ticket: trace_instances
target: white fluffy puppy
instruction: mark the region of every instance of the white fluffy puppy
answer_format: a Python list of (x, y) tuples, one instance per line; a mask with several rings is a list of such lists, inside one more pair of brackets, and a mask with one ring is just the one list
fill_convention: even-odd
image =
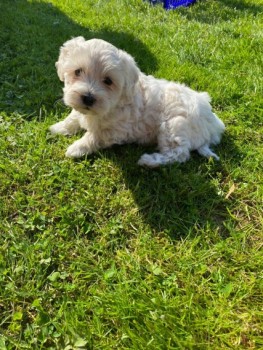
[(86, 41), (83, 37), (78, 37), (68, 41), (61, 47), (58, 61), (56, 65), (59, 78), (64, 82), (64, 102), (73, 109), (66, 119), (50, 127), (51, 132), (66, 135), (73, 135), (81, 129), (87, 130), (84, 136), (67, 148), (66, 157), (80, 157), (111, 145), (136, 142), (141, 143), (157, 143), (159, 153), (145, 154), (140, 158), (138, 164), (143, 166), (154, 167), (175, 162), (184, 162), (189, 159), (191, 150), (197, 150), (199, 154), (208, 157), (220, 158), (210, 149), (210, 144), (218, 144), (225, 127), (223, 123), (211, 110), (209, 94), (205, 93), (198, 93), (183, 85), (158, 79), (144, 74), (139, 70), (133, 58), (125, 52), (102, 40), (94, 39)]

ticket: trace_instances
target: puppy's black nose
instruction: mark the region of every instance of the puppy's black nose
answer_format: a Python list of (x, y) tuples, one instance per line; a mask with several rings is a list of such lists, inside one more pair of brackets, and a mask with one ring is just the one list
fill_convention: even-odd
[(81, 97), (83, 102), (86, 106), (91, 107), (96, 101), (95, 97), (90, 93), (86, 94), (88, 95), (82, 95), (82, 97)]

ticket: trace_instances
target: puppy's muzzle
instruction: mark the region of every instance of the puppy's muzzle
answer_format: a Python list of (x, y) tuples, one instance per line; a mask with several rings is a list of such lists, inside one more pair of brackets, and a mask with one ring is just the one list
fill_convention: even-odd
[(87, 93), (89, 94), (83, 95), (81, 96), (83, 104), (88, 107), (89, 107), (93, 106), (96, 101), (96, 99), (91, 93)]

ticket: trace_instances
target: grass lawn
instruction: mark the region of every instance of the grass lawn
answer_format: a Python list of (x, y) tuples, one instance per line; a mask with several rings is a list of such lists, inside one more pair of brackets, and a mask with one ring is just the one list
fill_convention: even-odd
[[(165, 12), (160, 5), (153, 7), (143, 0), (30, 0), (1, 0), (0, 5), (0, 131), (0, 349), (99, 349), (165, 350), (170, 349), (263, 349), (263, 270), (262, 185), (263, 85), (262, 75), (263, 5), (261, 0), (220, 0), (200, 1), (192, 7)], [(51, 136), (47, 127), (66, 116), (69, 112), (62, 102), (62, 84), (58, 79), (54, 65), (63, 42), (77, 35), (103, 38), (133, 55), (142, 71), (159, 77), (182, 82), (199, 91), (208, 91), (212, 98), (214, 110), (225, 123), (227, 128), (221, 144), (216, 149), (221, 161), (206, 160), (195, 153), (186, 164), (175, 164), (155, 170), (140, 168), (136, 163), (142, 153), (153, 148), (134, 145), (116, 146), (77, 161), (65, 158), (65, 149), (78, 137)]]

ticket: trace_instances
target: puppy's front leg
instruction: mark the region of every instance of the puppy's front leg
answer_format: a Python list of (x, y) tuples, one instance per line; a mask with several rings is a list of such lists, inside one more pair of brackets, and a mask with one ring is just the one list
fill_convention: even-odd
[(68, 157), (73, 158), (78, 158), (92, 153), (96, 151), (99, 147), (94, 136), (94, 135), (89, 132), (86, 132), (82, 138), (76, 141), (71, 145), (68, 148), (65, 155)]
[(64, 120), (57, 123), (51, 126), (49, 129), (50, 130), (52, 134), (72, 135), (73, 135), (77, 133), (81, 128), (80, 126), (79, 119), (80, 117), (78, 112), (73, 109), (67, 118), (64, 119)]

